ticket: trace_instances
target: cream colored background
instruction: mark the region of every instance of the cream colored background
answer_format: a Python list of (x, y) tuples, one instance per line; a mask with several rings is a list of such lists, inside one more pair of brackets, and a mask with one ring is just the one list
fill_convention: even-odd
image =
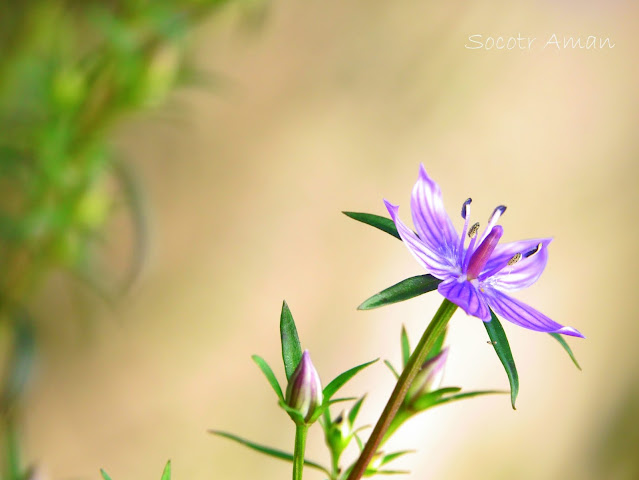
[[(498, 203), (509, 205), (502, 222), (506, 240), (554, 235), (549, 265), (539, 284), (518, 295), (558, 321), (581, 329), (587, 340), (569, 340), (585, 371), (579, 373), (552, 338), (505, 324), (519, 368), (521, 388), (517, 412), (511, 411), (507, 397), (488, 397), (442, 407), (423, 415), (398, 433), (391, 446), (400, 449), (416, 447), (419, 453), (397, 462), (417, 479), (631, 479), (639, 468), (631, 459), (638, 440), (622, 436), (639, 430), (638, 383), (637, 263), (638, 49), (638, 10), (631, 2), (375, 2), (275, 0), (261, 29), (246, 31), (234, 10), (203, 25), (195, 40), (197, 65), (224, 78), (217, 90), (194, 88), (180, 92), (162, 112), (133, 121), (117, 135), (119, 146), (135, 164), (143, 180), (151, 213), (152, 248), (148, 265), (134, 292), (112, 309), (98, 306), (88, 336), (79, 322), (66, 322), (43, 335), (39, 374), (26, 404), (28, 457), (37, 459), (52, 479), (98, 478), (98, 468), (104, 467), (115, 480), (159, 478), (164, 462), (171, 457), (175, 479), (288, 479), (291, 467), (205, 433), (208, 428), (221, 428), (284, 449), (292, 448), (292, 425), (249, 356), (255, 352), (267, 358), (282, 379), (277, 330), (281, 300), (289, 301), (301, 336), (325, 382), (348, 367), (379, 356), (397, 361), (402, 321), (415, 341), (439, 302), (437, 293), (373, 312), (356, 312), (357, 303), (384, 287), (421, 271), (400, 242), (342, 216), (345, 209), (384, 214), (382, 197), (400, 204), (402, 217), (409, 220), (408, 199), (421, 161), (442, 187), (447, 209), (460, 227), (459, 208), (466, 197), (473, 196), (473, 217), (482, 222)], [(458, 312), (451, 323), (451, 353), (444, 384), (469, 388), (507, 388), (507, 380), (479, 321)], [(469, 35), (516, 35), (543, 37), (553, 34), (610, 36), (617, 46), (609, 51), (480, 52), (463, 49)], [(371, 392), (359, 420), (372, 424), (392, 388), (390, 375), (381, 364), (368, 368), (345, 393)], [(65, 317), (82, 315), (55, 280), (42, 306)], [(318, 426), (309, 445), (310, 458), (325, 460)], [(309, 470), (308, 480), (323, 477)]]

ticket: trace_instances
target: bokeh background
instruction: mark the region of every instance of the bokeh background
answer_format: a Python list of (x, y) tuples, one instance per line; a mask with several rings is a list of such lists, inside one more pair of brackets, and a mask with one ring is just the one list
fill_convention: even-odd
[[(586, 340), (568, 339), (584, 370), (579, 372), (552, 338), (505, 324), (522, 383), (516, 412), (506, 396), (490, 396), (433, 409), (398, 432), (391, 447), (418, 449), (396, 465), (410, 470), (413, 479), (639, 479), (639, 339), (636, 240), (638, 233), (639, 10), (635, 2), (465, 2), (363, 2), (274, 0), (248, 19), (244, 6), (227, 8), (203, 19), (190, 34), (191, 63), (213, 80), (178, 89), (160, 107), (122, 119), (112, 130), (110, 141), (136, 173), (144, 201), (150, 244), (143, 272), (127, 294), (107, 304), (63, 273), (48, 276), (31, 307), (39, 321), (37, 370), (22, 405), (24, 458), (37, 463), (50, 479), (96, 479), (101, 466), (115, 479), (159, 479), (163, 463), (172, 458), (174, 479), (288, 478), (291, 467), (205, 433), (215, 427), (284, 449), (292, 449), (293, 426), (249, 356), (257, 352), (275, 366), (279, 361), (278, 324), (281, 301), (286, 298), (296, 319), (302, 342), (326, 382), (348, 367), (378, 357), (398, 361), (401, 323), (416, 341), (440, 301), (436, 293), (372, 312), (355, 311), (361, 300), (401, 279), (423, 272), (401, 244), (390, 237), (346, 218), (339, 211), (350, 210), (384, 214), (382, 197), (399, 204), (406, 220), (411, 189), (421, 162), (442, 187), (446, 207), (456, 221), (462, 201), (473, 196), (473, 217), (482, 223), (497, 204), (506, 203), (505, 241), (553, 235), (549, 266), (537, 285), (517, 295), (554, 319), (585, 332)], [(507, 380), (479, 321), (458, 312), (450, 323), (450, 352), (444, 383), (470, 389), (507, 388)], [(370, 392), (359, 419), (373, 424), (392, 387), (392, 376), (378, 363), (349, 384), (345, 393)], [(468, 35), (514, 36), (538, 37), (532, 51), (467, 50)], [(610, 37), (616, 47), (603, 50), (543, 49), (540, 44), (552, 34)], [(107, 263), (119, 266), (131, 248), (131, 230), (116, 211), (104, 237), (109, 240)], [(308, 457), (325, 460), (319, 428), (312, 430)], [(308, 470), (308, 480), (322, 476)]]

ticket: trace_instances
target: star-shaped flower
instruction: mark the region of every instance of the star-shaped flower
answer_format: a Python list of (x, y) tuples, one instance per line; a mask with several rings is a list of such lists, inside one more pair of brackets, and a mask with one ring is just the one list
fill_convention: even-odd
[[(421, 265), (432, 275), (442, 280), (437, 289), (443, 296), (460, 307), (468, 314), (486, 321), (491, 319), (490, 309), (505, 319), (522, 327), (537, 331), (583, 337), (582, 333), (571, 327), (565, 327), (540, 312), (512, 297), (507, 293), (528, 287), (538, 279), (547, 263), (550, 238), (527, 240), (498, 245), (504, 229), (496, 223), (507, 208), (501, 205), (495, 209), (483, 233), (479, 236), (479, 222), (470, 226), (470, 198), (464, 202), (462, 209), (464, 224), (461, 236), (459, 236), (445, 210), (439, 186), (426, 173), (424, 166), (420, 165), (419, 177), (412, 192), (411, 209), (417, 235), (398, 218), (398, 207), (385, 200), (386, 206), (402, 240)], [(466, 246), (467, 235), (470, 240)]]

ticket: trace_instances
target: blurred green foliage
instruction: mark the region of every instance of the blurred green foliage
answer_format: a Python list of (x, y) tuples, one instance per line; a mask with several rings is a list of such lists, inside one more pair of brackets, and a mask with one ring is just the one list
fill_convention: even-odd
[[(161, 104), (175, 86), (187, 82), (194, 75), (188, 61), (188, 35), (197, 21), (232, 0), (0, 0), (0, 192), (0, 345), (4, 372), (0, 392), (1, 429), (5, 431), (5, 464), (0, 474), (5, 479), (23, 478), (18, 462), (14, 411), (28, 376), (36, 335), (30, 315), (30, 304), (50, 272), (63, 270), (81, 278), (106, 295), (116, 295), (127, 288), (140, 266), (145, 240), (144, 217), (135, 179), (127, 165), (110, 146), (109, 132), (128, 114)], [(104, 240), (106, 222), (118, 205), (125, 205), (133, 224), (133, 252), (128, 272), (110, 283), (96, 261)]]

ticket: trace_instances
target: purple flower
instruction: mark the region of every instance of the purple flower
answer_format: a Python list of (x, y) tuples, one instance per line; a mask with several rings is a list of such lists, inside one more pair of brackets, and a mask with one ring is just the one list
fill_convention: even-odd
[[(538, 331), (583, 337), (582, 333), (571, 327), (565, 327), (555, 322), (540, 312), (512, 297), (507, 293), (528, 287), (538, 279), (547, 264), (549, 238), (528, 240), (498, 245), (504, 229), (496, 223), (507, 208), (499, 205), (493, 212), (483, 233), (479, 234), (479, 223), (470, 225), (470, 198), (464, 202), (461, 213), (465, 223), (460, 237), (457, 233), (451, 220), (445, 211), (439, 186), (427, 175), (424, 166), (420, 165), (419, 177), (412, 192), (411, 207), (413, 221), (417, 234), (410, 230), (397, 216), (398, 207), (385, 200), (385, 204), (402, 240), (421, 265), (431, 274), (441, 280), (438, 290), (443, 296), (460, 307), (468, 314), (479, 318), (486, 322), (491, 320), (490, 309), (507, 320), (528, 329)], [(466, 246), (467, 235), (470, 240)]]

